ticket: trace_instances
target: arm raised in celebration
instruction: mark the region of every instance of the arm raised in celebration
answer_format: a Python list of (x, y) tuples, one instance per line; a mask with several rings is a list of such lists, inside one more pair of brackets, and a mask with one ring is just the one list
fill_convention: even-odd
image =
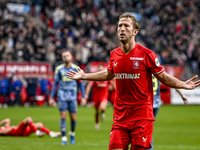
[(85, 73), (82, 69), (78, 68), (78, 71), (80, 72), (76, 72), (71, 70), (71, 71), (67, 73), (68, 78), (75, 80), (81, 80), (96, 81), (106, 81), (110, 80), (114, 78), (114, 75), (111, 74), (106, 70), (101, 71), (93, 73)]

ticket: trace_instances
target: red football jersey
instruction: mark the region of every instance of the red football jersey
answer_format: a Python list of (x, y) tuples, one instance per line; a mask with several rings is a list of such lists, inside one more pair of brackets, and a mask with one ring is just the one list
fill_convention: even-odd
[(3, 127), (5, 126), (1, 127), (0, 128), (0, 132), (7, 130), (9, 127)]
[(93, 91), (92, 100), (95, 101), (108, 100), (109, 93), (108, 88), (109, 81), (92, 81), (88, 83), (91, 84), (93, 87)]
[(138, 44), (135, 45), (135, 46), (129, 53), (125, 54), (120, 47), (111, 51), (108, 69), (109, 73), (115, 75), (116, 79), (116, 95), (114, 105), (114, 110), (113, 119), (114, 123), (118, 123), (121, 124), (135, 120), (147, 119), (148, 120), (154, 120), (153, 109), (153, 91), (152, 74), (161, 74), (164, 70), (162, 66), (161, 66), (155, 53), (152, 51)]

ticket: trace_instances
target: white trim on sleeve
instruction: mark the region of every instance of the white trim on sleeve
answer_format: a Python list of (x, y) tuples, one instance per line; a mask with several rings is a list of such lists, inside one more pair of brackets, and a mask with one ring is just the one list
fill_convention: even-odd
[(158, 74), (164, 71), (164, 69), (162, 71), (155, 73), (152, 74)]

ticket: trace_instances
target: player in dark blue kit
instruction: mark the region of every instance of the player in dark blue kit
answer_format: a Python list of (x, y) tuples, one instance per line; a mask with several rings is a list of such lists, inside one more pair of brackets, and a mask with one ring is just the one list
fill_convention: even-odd
[[(2, 96), (3, 99), (4, 101), (3, 107), (6, 108), (7, 108), (8, 104), (8, 100), (7, 93), (9, 89), (8, 90), (9, 86), (9, 83), (7, 79), (1, 74), (0, 75), (0, 101)], [(0, 103), (0, 108), (1, 106), (1, 101)]]
[(71, 125), (70, 138), (70, 142), (71, 144), (75, 144), (75, 133), (76, 119), (76, 115), (77, 109), (76, 111), (77, 101), (77, 91), (78, 83), (82, 94), (82, 103), (84, 106), (86, 102), (85, 97), (85, 89), (83, 83), (80, 81), (73, 80), (68, 78), (67, 76), (67, 72), (71, 70), (78, 72), (78, 66), (72, 63), (73, 56), (71, 50), (67, 50), (62, 53), (62, 60), (65, 62), (57, 67), (56, 67), (54, 79), (55, 82), (52, 89), (51, 94), (49, 101), (50, 106), (53, 106), (55, 103), (54, 97), (55, 95), (58, 84), (59, 84), (59, 86), (57, 94), (59, 111), (60, 111), (60, 128), (62, 136), (62, 145), (66, 145), (67, 143), (66, 130), (66, 111), (68, 110), (70, 114)]
[(40, 89), (41, 95), (44, 95), (45, 99), (45, 104), (48, 104), (48, 100), (49, 90), (48, 86), (49, 88), (51, 85), (50, 81), (47, 79), (47, 75), (43, 75), (43, 76), (39, 82), (40, 82)]
[[(153, 76), (152, 75), (153, 84), (154, 100), (153, 109), (154, 117), (156, 118), (157, 115), (159, 111), (161, 103), (160, 90), (160, 83), (158, 79)], [(183, 100), (184, 104), (187, 105), (188, 103), (187, 97), (182, 93), (180, 89), (176, 89), (176, 90), (180, 95)], [(150, 149), (145, 149), (148, 150), (153, 150), (153, 137), (152, 140), (152, 144), (151, 142), (152, 148)]]

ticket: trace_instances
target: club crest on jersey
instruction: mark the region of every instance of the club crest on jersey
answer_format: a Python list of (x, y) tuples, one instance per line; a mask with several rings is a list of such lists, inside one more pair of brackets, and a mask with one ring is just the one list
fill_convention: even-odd
[(135, 69), (139, 69), (140, 65), (140, 61), (133, 61), (133, 68)]

